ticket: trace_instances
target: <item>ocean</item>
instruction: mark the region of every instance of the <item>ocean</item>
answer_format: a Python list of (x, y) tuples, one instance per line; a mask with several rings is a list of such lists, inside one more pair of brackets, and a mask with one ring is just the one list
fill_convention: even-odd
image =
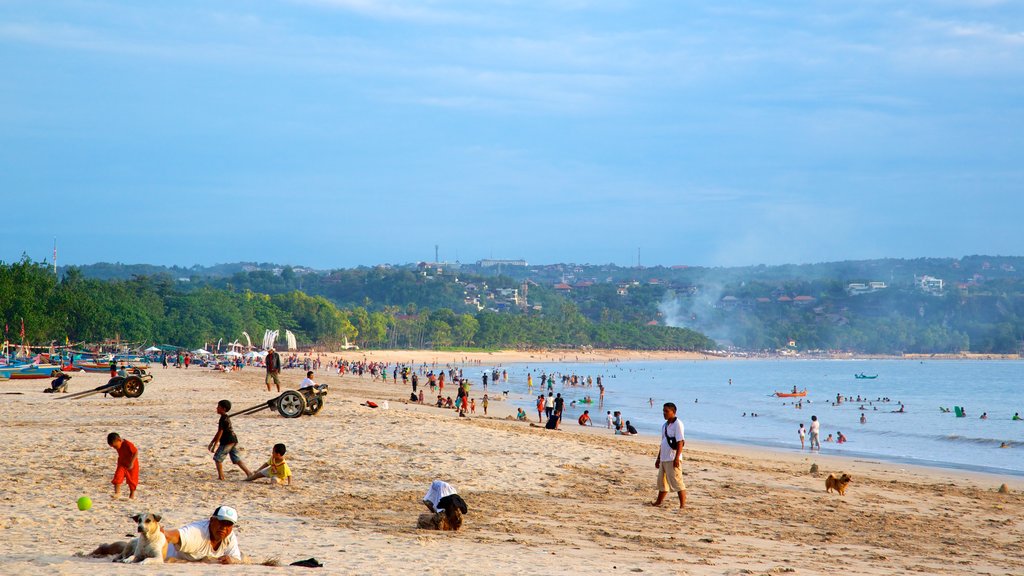
[[(594, 377), (593, 388), (564, 386), (557, 376), (554, 390), (568, 399), (562, 426), (574, 426), (583, 409), (589, 409), (596, 426), (605, 427), (607, 410), (618, 410), (643, 434), (660, 434), (662, 403), (676, 402), (688, 438), (799, 451), (798, 424), (808, 427), (813, 414), (821, 421), (822, 453), (871, 458), (915, 464), (1024, 476), (1024, 421), (1012, 421), (1015, 411), (1024, 414), (1024, 361), (801, 360), (781, 360), (725, 360), (674, 362), (570, 363), (513, 364), (501, 367), (509, 372), (509, 381), (489, 386), (489, 391), (505, 390), (525, 396), (516, 402), (535, 422), (539, 375), (543, 372)], [(775, 391), (790, 392), (793, 387), (809, 390), (800, 410), (794, 406), (794, 400), (771, 396)], [(464, 374), (474, 383), (472, 396), (481, 396), (480, 377), (486, 367), (467, 367)], [(601, 375), (606, 389), (603, 407), (598, 404), (596, 377)], [(827, 436), (841, 432), (849, 439), (845, 444), (823, 442)], [(960, 418), (939, 408), (965, 407), (967, 416)], [(534, 373), (533, 397), (527, 396), (526, 373)], [(590, 395), (595, 404), (568, 404)], [(836, 394), (855, 399), (835, 405)], [(872, 380), (854, 378), (857, 373), (879, 376)], [(902, 401), (906, 412), (895, 413)], [(867, 423), (859, 422), (863, 412)]]

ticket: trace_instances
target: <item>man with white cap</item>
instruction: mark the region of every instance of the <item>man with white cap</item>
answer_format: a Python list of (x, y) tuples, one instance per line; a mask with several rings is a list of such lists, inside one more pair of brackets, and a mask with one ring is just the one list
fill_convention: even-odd
[(232, 530), (238, 521), (238, 514), (234, 508), (222, 505), (217, 508), (209, 519), (193, 522), (175, 530), (162, 530), (168, 541), (167, 557), (187, 561), (216, 561), (223, 564), (241, 563), (242, 559), (237, 539)]

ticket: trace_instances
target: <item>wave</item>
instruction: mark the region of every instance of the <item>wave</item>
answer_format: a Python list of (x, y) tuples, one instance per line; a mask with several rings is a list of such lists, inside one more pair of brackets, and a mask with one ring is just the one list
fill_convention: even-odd
[(993, 445), (1000, 446), (1005, 444), (1008, 447), (1019, 447), (1024, 446), (1024, 441), (1005, 440), (988, 438), (982, 438), (968, 437), (957, 435), (940, 435), (936, 437), (938, 440), (961, 443), (979, 445)]

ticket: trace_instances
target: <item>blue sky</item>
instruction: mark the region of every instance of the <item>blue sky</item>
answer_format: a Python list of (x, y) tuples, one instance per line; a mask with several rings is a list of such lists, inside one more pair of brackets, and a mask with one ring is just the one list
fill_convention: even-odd
[(114, 261), (191, 265), (254, 260), (332, 267), (432, 259), (435, 242), (443, 259), (525, 258), (531, 262), (635, 263), (638, 247), (644, 264), (741, 265), (871, 258), (1023, 253), (1018, 221), (1024, 210), (1024, 4), (997, 0), (707, 2), (588, 0), (326, 0), (145, 2), (0, 0), (0, 215), (0, 260), (49, 258), (56, 235), (62, 264)]

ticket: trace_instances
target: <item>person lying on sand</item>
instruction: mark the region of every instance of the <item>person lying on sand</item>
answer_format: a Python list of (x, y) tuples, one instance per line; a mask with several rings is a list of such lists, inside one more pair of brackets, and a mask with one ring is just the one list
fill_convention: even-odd
[(222, 505), (217, 508), (209, 519), (193, 522), (175, 530), (162, 530), (168, 542), (167, 557), (191, 562), (206, 561), (214, 561), (224, 564), (242, 563), (242, 558), (237, 537), (232, 531), (238, 520), (238, 514), (234, 508)]

